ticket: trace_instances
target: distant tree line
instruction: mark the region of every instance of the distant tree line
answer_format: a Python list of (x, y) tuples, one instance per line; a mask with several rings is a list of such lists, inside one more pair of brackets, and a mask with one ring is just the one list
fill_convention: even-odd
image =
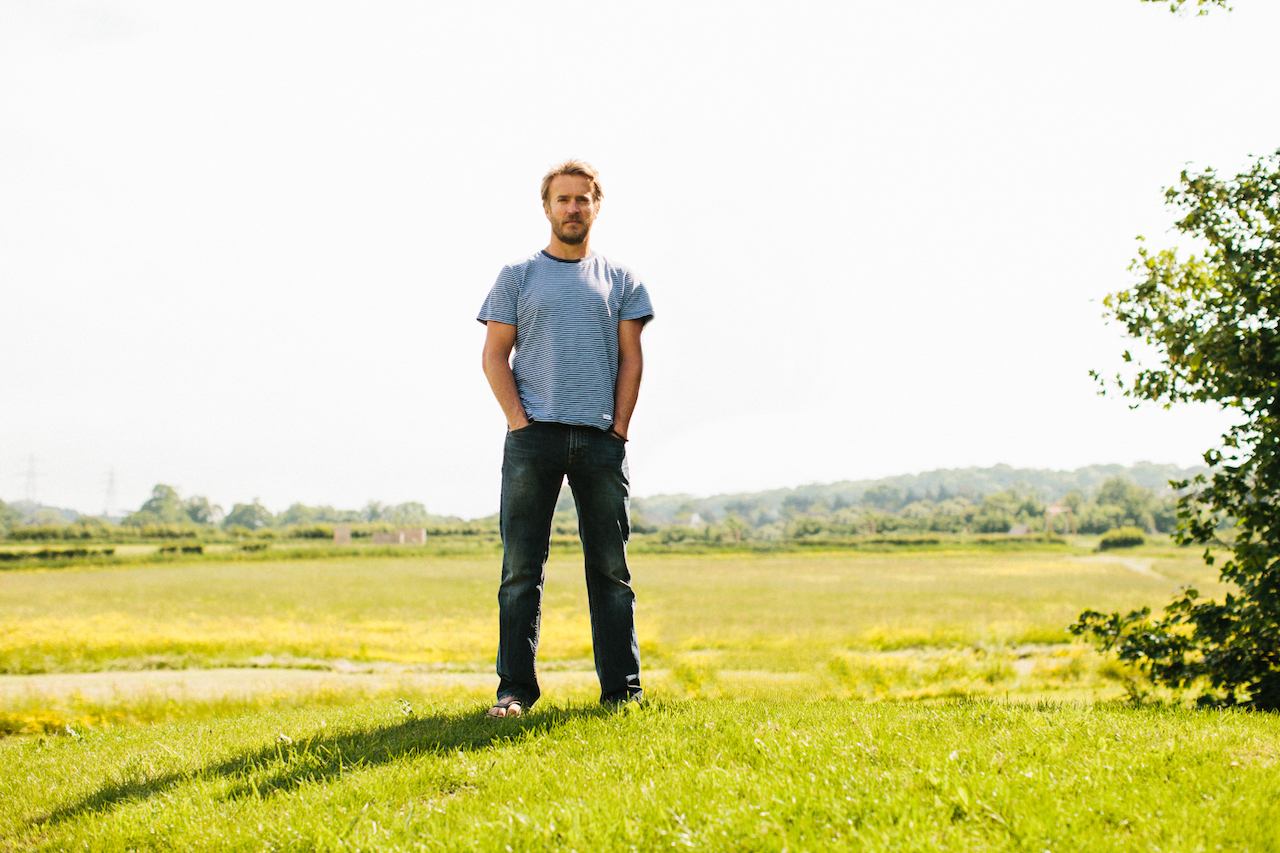
[[(1030, 531), (1045, 531), (1048, 505), (1069, 506), (1076, 531), (1093, 535), (1131, 525), (1150, 532), (1171, 532), (1176, 525), (1176, 494), (1166, 486), (1162, 490), (1152, 487), (1195, 471), (1143, 463), (1131, 468), (1095, 466), (1067, 473), (1001, 467), (930, 472), (869, 482), (838, 483), (709, 498), (665, 496), (632, 500), (632, 532), (674, 542), (694, 538), (728, 541), (827, 538), (900, 533), (1002, 534), (1022, 524)], [(297, 504), (275, 514), (256, 500), (234, 504), (228, 513), (202, 495), (183, 497), (172, 486), (157, 484), (146, 501), (115, 526), (102, 519), (52, 509), (0, 503), (0, 533), (12, 540), (101, 540), (240, 537), (275, 538), (332, 538), (334, 524), (351, 523), (356, 536), (405, 527), (425, 527), (430, 535), (497, 535), (497, 515), (473, 520), (433, 515), (420, 503), (387, 504), (370, 500), (361, 510)], [(572, 496), (566, 485), (554, 512), (552, 534), (558, 537), (577, 537), (577, 517)], [(1064, 519), (1057, 515), (1054, 528), (1061, 532)]]
[(375, 531), (424, 526), (432, 535), (487, 533), (493, 525), (431, 515), (422, 503), (410, 502), (394, 505), (371, 501), (361, 510), (342, 510), (329, 506), (308, 506), (297, 502), (281, 513), (273, 513), (256, 499), (249, 503), (236, 503), (228, 513), (204, 496), (182, 497), (174, 487), (158, 483), (145, 502), (115, 525), (103, 518), (70, 514), (48, 508), (24, 513), (19, 505), (9, 505), (0, 500), (0, 535), (11, 540), (96, 540), (252, 537), (332, 538), (334, 524), (351, 523), (355, 537), (366, 536)]
[[(676, 541), (692, 537), (726, 540), (827, 538), (890, 533), (958, 533), (989, 534), (1008, 533), (1020, 524), (1030, 532), (1043, 532), (1049, 528), (1048, 502), (1028, 489), (1009, 488), (984, 495), (956, 494), (944, 487), (921, 494), (888, 482), (867, 488), (857, 497), (798, 492), (785, 496), (775, 505), (763, 497), (745, 496), (722, 502), (719, 511), (695, 500), (684, 501), (667, 519), (647, 515), (647, 502), (641, 498), (633, 502), (633, 529), (640, 533), (661, 533), (665, 539)], [(1169, 490), (1164, 495), (1119, 476), (1105, 480), (1088, 496), (1073, 488), (1052, 503), (1069, 509), (1070, 523), (1078, 533), (1098, 534), (1122, 527), (1138, 527), (1150, 532), (1172, 533), (1177, 525), (1177, 495)], [(1061, 534), (1068, 522), (1065, 513), (1054, 516), (1053, 529)]]
[(55, 508), (28, 501), (20, 501), (10, 504), (0, 501), (0, 536), (4, 535), (11, 529), (22, 526), (33, 525), (61, 525), (75, 520), (79, 515), (73, 511)]

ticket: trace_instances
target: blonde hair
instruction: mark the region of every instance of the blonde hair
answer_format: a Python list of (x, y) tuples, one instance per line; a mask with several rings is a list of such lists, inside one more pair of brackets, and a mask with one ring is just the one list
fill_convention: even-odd
[(597, 202), (602, 199), (603, 193), (596, 170), (589, 164), (581, 160), (570, 158), (555, 166), (543, 177), (541, 185), (541, 196), (545, 207), (549, 204), (549, 198), (550, 186), (554, 178), (561, 175), (578, 175), (590, 179), (591, 185), (592, 201)]

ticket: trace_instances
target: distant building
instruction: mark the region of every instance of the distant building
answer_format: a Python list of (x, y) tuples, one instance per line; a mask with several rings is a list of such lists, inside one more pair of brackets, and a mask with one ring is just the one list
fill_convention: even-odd
[(1046, 532), (1050, 533), (1054, 533), (1054, 517), (1060, 515), (1064, 516), (1063, 533), (1076, 533), (1076, 528), (1071, 507), (1064, 505), (1053, 505), (1047, 507), (1045, 511), (1046, 517)]
[(333, 528), (334, 532), (334, 544), (339, 545), (351, 545), (352, 529), (351, 524), (335, 524)]
[(1023, 536), (1028, 534), (1030, 530), (1029, 526), (1025, 524), (1017, 524), (1012, 526), (1008, 532), (1008, 536)]
[(403, 529), (393, 532), (375, 532), (372, 536), (372, 543), (377, 544), (401, 544), (426, 545), (426, 528), (415, 528), (413, 529)]

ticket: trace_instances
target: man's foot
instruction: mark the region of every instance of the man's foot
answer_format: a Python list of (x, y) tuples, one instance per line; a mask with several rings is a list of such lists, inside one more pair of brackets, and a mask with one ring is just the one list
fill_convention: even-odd
[(522, 703), (517, 697), (511, 696), (503, 696), (487, 711), (487, 716), (491, 718), (516, 717), (521, 716), (523, 711)]
[(643, 692), (631, 694), (619, 698), (601, 699), (601, 705), (610, 710), (615, 711), (620, 711), (629, 708), (636, 708), (643, 707), (645, 703)]

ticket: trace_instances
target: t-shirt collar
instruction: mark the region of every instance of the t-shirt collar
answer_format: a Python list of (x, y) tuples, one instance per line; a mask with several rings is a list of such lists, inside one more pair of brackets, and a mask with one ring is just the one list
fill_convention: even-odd
[(564, 259), (556, 257), (544, 249), (540, 250), (542, 255), (551, 260), (561, 263), (572, 264), (576, 264), (594, 257), (595, 253), (594, 251), (584, 258), (578, 259)]

